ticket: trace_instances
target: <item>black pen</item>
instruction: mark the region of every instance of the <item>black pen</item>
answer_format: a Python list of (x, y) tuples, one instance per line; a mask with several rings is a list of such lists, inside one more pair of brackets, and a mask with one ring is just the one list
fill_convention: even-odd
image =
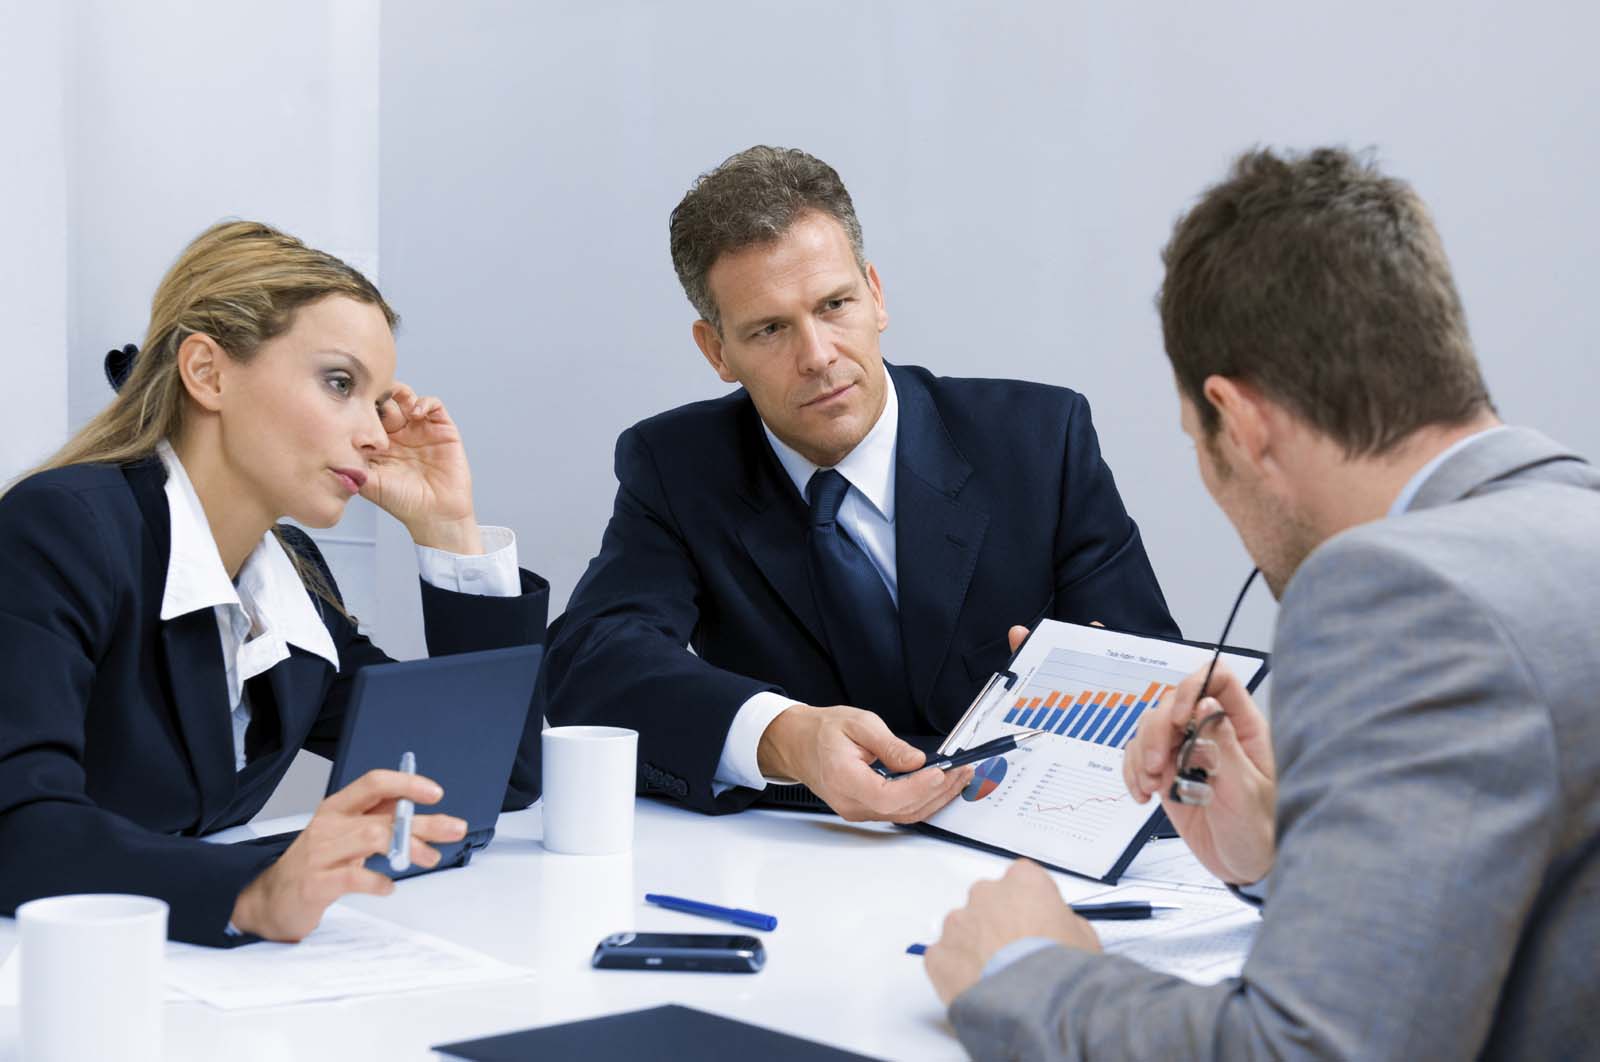
[(1157, 911), (1181, 909), (1171, 905), (1153, 904), (1147, 901), (1117, 901), (1113, 902), (1076, 904), (1071, 905), (1073, 912), (1088, 920), (1139, 920), (1152, 918)]
[[(1177, 906), (1152, 904), (1146, 901), (1118, 901), (1102, 903), (1078, 904), (1070, 905), (1073, 912), (1089, 921), (1140, 920), (1153, 918), (1156, 911), (1181, 910)], [(915, 942), (906, 948), (906, 954), (921, 955), (925, 953), (927, 945)]]
[[(1022, 744), (1043, 735), (1046, 731), (1036, 731), (1006, 735), (966, 750), (962, 750), (925, 763), (919, 770), (932, 767), (942, 770), (948, 770), (1010, 751)], [(871, 767), (885, 779), (894, 780), (911, 775), (917, 771), (891, 772), (883, 764), (875, 762)]]

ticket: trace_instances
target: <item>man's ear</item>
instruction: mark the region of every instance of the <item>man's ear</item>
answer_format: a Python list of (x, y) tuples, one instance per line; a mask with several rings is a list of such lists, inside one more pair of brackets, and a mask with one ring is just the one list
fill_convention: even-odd
[(1247, 383), (1220, 375), (1206, 377), (1202, 387), (1203, 398), (1217, 411), (1220, 422), (1219, 431), (1237, 458), (1258, 466), (1269, 453), (1272, 445), (1272, 421), (1266, 400), (1259, 391)]
[(867, 263), (865, 275), (875, 305), (877, 328), (879, 333), (885, 331), (889, 322), (889, 316), (886, 306), (886, 302), (880, 277), (872, 263)]
[(177, 364), (180, 377), (189, 396), (206, 411), (215, 412), (220, 409), (223, 383), (222, 372), (228, 356), (212, 338), (199, 332), (189, 336), (181, 343), (177, 353)]
[(728, 365), (723, 357), (723, 339), (717, 328), (703, 318), (694, 323), (692, 330), (694, 339), (703, 355), (722, 381), (729, 383), (739, 383), (738, 378)]

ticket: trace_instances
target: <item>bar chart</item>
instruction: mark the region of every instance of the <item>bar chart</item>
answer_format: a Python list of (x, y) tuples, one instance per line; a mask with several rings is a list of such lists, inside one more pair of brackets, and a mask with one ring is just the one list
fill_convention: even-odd
[[(949, 802), (928, 820), (931, 826), (1061, 868), (1101, 879), (1136, 852), (1160, 806), (1157, 802), (1135, 803), (1122, 777), (1126, 749), (1144, 719), (1191, 674), (1208, 665), (1211, 651), (1202, 646), (1145, 638), (1101, 628), (1043, 620), (1012, 659), (1010, 687), (989, 684), (940, 749), (944, 753), (1031, 731), (1044, 735), (982, 764), (959, 800)], [(1224, 650), (1223, 662), (1246, 683), (1265, 666), (1260, 659)]]
[(1127, 664), (1069, 650), (1054, 649), (1029, 678), (1029, 682), (1004, 715), (1004, 723), (1051, 732), (1067, 738), (1121, 749), (1127, 744), (1143, 714), (1173, 690), (1182, 673), (1138, 664)]

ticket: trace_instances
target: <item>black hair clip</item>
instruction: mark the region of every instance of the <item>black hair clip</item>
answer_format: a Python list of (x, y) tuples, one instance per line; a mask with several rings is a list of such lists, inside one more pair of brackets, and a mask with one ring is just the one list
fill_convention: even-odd
[(104, 359), (104, 370), (109, 383), (114, 391), (120, 391), (133, 369), (139, 350), (137, 345), (130, 343), (121, 348), (109, 350)]

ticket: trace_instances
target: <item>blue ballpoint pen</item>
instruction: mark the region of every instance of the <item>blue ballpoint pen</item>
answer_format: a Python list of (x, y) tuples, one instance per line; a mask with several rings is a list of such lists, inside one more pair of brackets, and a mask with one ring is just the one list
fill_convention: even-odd
[(743, 909), (729, 908), (687, 899), (659, 894), (645, 894), (645, 902), (671, 910), (726, 921), (745, 928), (767, 931), (775, 930), (778, 921), (777, 917)]

